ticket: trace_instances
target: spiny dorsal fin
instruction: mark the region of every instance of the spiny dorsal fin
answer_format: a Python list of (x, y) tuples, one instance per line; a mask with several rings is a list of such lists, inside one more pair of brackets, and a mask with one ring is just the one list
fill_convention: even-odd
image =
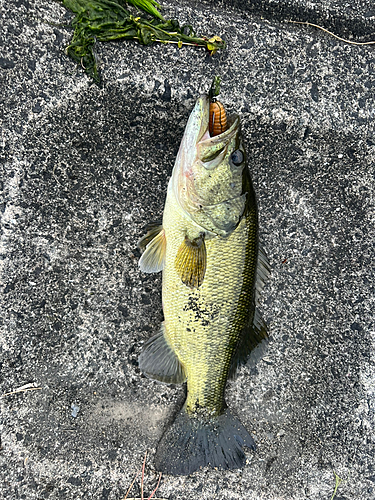
[(165, 327), (163, 323), (160, 332), (146, 342), (140, 355), (139, 360), (139, 367), (141, 371), (151, 378), (166, 383), (182, 383), (186, 381), (186, 377), (184, 369), (175, 353), (165, 337)]
[(265, 283), (268, 278), (270, 274), (270, 267), (268, 259), (265, 252), (262, 247), (259, 247), (258, 256), (256, 275), (255, 284), (255, 304), (258, 304), (260, 295)]
[(178, 274), (185, 285), (191, 288), (198, 288), (203, 282), (206, 269), (206, 248), (204, 238), (204, 233), (197, 238), (190, 240), (186, 237), (178, 250), (175, 261), (175, 266)]
[(263, 341), (268, 338), (267, 327), (257, 308), (255, 308), (252, 323), (245, 327), (242, 333), (242, 337), (237, 347), (237, 349), (233, 357), (229, 373), (229, 377), (234, 377), (238, 366), (245, 363), (249, 355), (254, 348)]
[(148, 273), (158, 272), (162, 270), (164, 266), (166, 247), (166, 240), (164, 231), (162, 225), (150, 225), (147, 234), (138, 242), (138, 247), (145, 250), (140, 259), (139, 266), (142, 271)]

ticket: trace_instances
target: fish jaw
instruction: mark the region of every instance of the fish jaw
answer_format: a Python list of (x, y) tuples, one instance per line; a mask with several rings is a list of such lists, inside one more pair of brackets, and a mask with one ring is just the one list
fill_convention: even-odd
[(173, 173), (186, 170), (195, 161), (196, 153), (196, 146), (203, 137), (207, 136), (208, 131), (209, 109), (209, 100), (208, 95), (202, 95), (197, 101), (189, 117), (180, 146), (176, 160)]
[[(188, 121), (176, 160), (170, 184), (170, 189), (186, 217), (196, 223), (206, 235), (214, 235), (227, 236), (237, 225), (244, 212), (246, 201), (246, 195), (243, 191), (243, 172), (246, 166), (246, 157), (242, 144), (239, 117), (235, 114), (228, 117), (228, 129), (221, 134), (211, 137), (209, 131), (209, 95), (203, 95), (197, 101)], [(242, 150), (243, 161), (239, 166), (231, 161), (231, 154), (238, 149)]]

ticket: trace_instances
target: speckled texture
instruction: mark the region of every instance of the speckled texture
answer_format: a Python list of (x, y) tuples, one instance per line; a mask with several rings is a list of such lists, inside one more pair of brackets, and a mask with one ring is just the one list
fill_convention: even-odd
[[(243, 471), (224, 472), (205, 470), (184, 478), (163, 477), (157, 497), (172, 499), (331, 499), (335, 485), (334, 471), (345, 480), (339, 487), (336, 500), (375, 498), (374, 441), (375, 410), (374, 341), (374, 61), (373, 49), (345, 45), (316, 30), (266, 21), (231, 7), (168, 3), (165, 14), (193, 24), (198, 33), (219, 34), (228, 41), (228, 50), (211, 58), (200, 50), (170, 46), (141, 47), (130, 42), (98, 46), (104, 85), (100, 90), (63, 54), (72, 32), (62, 26), (70, 17), (58, 3), (15, 0), (3, 4), (0, 63), (2, 124), (1, 157), (1, 395), (33, 382), (42, 389), (1, 397), (0, 497), (7, 499), (75, 499), (122, 500), (148, 448), (145, 480), (147, 493), (157, 482), (152, 460), (162, 431), (184, 400), (184, 388), (164, 386), (141, 376), (136, 363), (143, 342), (155, 333), (162, 319), (160, 275), (145, 276), (138, 269), (136, 244), (147, 222), (160, 219), (168, 180), (186, 121), (197, 94), (207, 89), (215, 73), (223, 77), (221, 101), (240, 114), (259, 206), (261, 239), (271, 261), (272, 275), (264, 290), (261, 310), (270, 327), (271, 341), (266, 352), (254, 355), (227, 389), (226, 401), (257, 440), (258, 448)], [(74, 418), (72, 404), (80, 408)]]
[[(371, 2), (364, 0), (353, 0), (349, 1), (337, 0), (219, 0), (224, 5), (231, 5), (243, 10), (263, 17), (268, 20), (309, 22), (316, 24), (324, 28), (332, 31), (339, 36), (348, 38), (354, 41), (367, 41), (374, 40), (375, 36), (375, 29), (374, 25), (375, 17), (375, 5)], [(217, 0), (207, 0), (209, 2), (216, 4)]]

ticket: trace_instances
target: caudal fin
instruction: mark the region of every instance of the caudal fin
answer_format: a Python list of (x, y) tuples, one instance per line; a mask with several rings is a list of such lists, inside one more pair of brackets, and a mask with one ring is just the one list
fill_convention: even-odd
[(204, 418), (200, 416), (190, 416), (182, 407), (171, 427), (167, 429), (158, 445), (155, 460), (155, 467), (161, 472), (173, 475), (188, 475), (202, 467), (209, 466), (221, 469), (233, 469), (242, 468), (245, 464), (246, 459), (243, 449), (243, 445), (253, 450), (256, 448), (254, 440), (239, 420), (226, 409), (222, 415), (216, 417)]

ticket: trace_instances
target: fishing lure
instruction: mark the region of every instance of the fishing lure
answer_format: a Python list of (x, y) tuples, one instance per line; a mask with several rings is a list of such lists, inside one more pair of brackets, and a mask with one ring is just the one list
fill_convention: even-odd
[(227, 118), (226, 113), (224, 107), (221, 102), (220, 102), (215, 99), (214, 101), (210, 102), (209, 111), (209, 132), (211, 137), (216, 136), (226, 131), (228, 127), (227, 122)]
[(220, 77), (215, 77), (211, 86), (209, 94), (210, 101), (209, 110), (209, 132), (211, 137), (219, 135), (227, 130), (228, 128), (227, 118), (225, 109), (222, 103), (215, 98), (220, 93)]

